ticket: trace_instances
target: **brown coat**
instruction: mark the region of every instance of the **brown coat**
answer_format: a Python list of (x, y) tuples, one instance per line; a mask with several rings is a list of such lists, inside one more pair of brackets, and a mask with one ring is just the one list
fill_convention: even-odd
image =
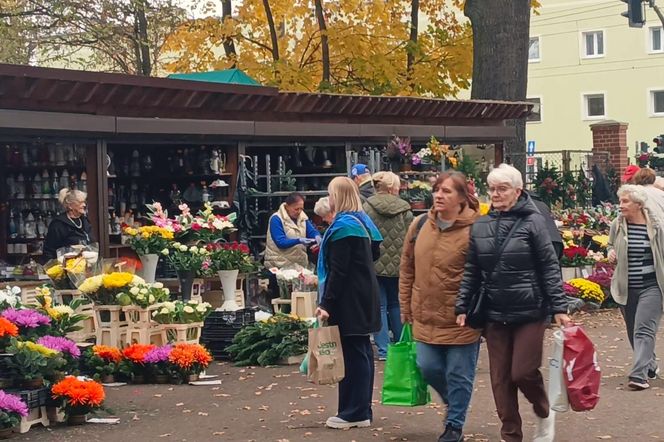
[(411, 240), (417, 227), (418, 217), (412, 222), (404, 242), (400, 268), (399, 295), (402, 314), (413, 317), (413, 337), (418, 341), (432, 344), (441, 344), (456, 345), (467, 344), (477, 341), (480, 335), (479, 331), (470, 328), (457, 326), (454, 312), (456, 299), (463, 275), (470, 235), (470, 228), (479, 215), (476, 211), (466, 207), (452, 226), (441, 232), (436, 223), (433, 209), (427, 214), (428, 218), (418, 235), (414, 245)]

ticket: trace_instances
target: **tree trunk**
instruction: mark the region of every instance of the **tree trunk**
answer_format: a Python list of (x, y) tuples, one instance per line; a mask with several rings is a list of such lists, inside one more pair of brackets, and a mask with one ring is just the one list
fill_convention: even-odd
[[(464, 13), (471, 21), (473, 33), (473, 69), (471, 98), (478, 99), (510, 100), (521, 101), (526, 100), (527, 88), (529, 32), (531, 0), (493, 0), (489, 2), (480, 0), (466, 0)], [(505, 156), (510, 158), (514, 166), (525, 173), (525, 158), (526, 146), (525, 133), (526, 119), (509, 122), (516, 127), (516, 138), (505, 143), (506, 148)]]
[[(237, 53), (235, 47), (233, 39), (230, 37), (228, 37), (223, 41), (223, 45), (226, 57), (233, 60), (232, 68), (236, 68)], [(224, 22), (232, 17), (232, 0), (222, 0), (222, 22)]]
[(322, 0), (315, 0), (315, 10), (321, 36), (322, 62), (322, 80), (319, 86), (319, 90), (329, 89), (330, 85), (330, 63), (329, 46), (327, 30), (322, 2)]
[(263, 3), (268, 23), (270, 34), (272, 47), (272, 51), (273, 61), (277, 62), (280, 58), (279, 53), (278, 41), (278, 37), (273, 17), (269, 3), (269, 0), (263, 0)]
[(411, 0), (411, 7), (410, 35), (407, 47), (407, 82), (412, 90), (415, 85), (411, 82), (416, 49), (418, 38), (418, 29), (419, 7), (419, 0)]
[(136, 24), (135, 28), (136, 32), (136, 36), (139, 56), (137, 68), (139, 75), (151, 76), (152, 66), (150, 55), (150, 50), (148, 40), (148, 24), (146, 16), (147, 0), (136, 0), (135, 5), (135, 20)]

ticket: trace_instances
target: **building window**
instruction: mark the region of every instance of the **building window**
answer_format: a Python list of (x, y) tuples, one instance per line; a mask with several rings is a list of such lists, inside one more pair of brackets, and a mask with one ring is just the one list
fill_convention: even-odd
[(588, 94), (584, 96), (584, 109), (586, 118), (591, 119), (602, 118), (606, 116), (605, 102), (605, 98), (604, 94)]
[(657, 53), (664, 52), (664, 44), (662, 28), (661, 26), (657, 27), (653, 27), (649, 28), (649, 37), (650, 53)]
[(582, 33), (583, 45), (583, 54), (585, 58), (591, 58), (600, 57), (604, 56), (605, 52), (604, 44), (603, 31), (594, 31), (590, 32), (586, 32)]
[(540, 53), (540, 37), (539, 36), (535, 37), (530, 37), (529, 43), (529, 47), (528, 58), (529, 62), (537, 62), (541, 60)]
[(655, 90), (650, 92), (651, 100), (651, 114), (659, 116), (664, 116), (664, 90)]
[(535, 98), (527, 98), (526, 101), (529, 102), (534, 103), (531, 113), (527, 118), (527, 122), (542, 122), (541, 102), (541, 98), (537, 97)]

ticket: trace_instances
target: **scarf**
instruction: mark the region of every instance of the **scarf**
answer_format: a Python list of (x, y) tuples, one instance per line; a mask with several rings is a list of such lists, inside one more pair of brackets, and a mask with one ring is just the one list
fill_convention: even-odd
[(341, 212), (336, 215), (332, 223), (325, 233), (321, 242), (317, 265), (318, 285), (318, 298), (319, 304), (325, 291), (325, 284), (328, 272), (328, 266), (326, 253), (327, 245), (333, 241), (352, 236), (363, 238), (368, 238), (372, 242), (382, 242), (383, 238), (378, 229), (368, 215), (362, 211), (356, 212)]

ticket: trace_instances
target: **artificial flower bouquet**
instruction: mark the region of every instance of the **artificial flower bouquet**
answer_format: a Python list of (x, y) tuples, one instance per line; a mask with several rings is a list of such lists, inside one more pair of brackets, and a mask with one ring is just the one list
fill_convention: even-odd
[(15, 286), (13, 287), (7, 286), (4, 290), (0, 290), (0, 311), (9, 308), (17, 308), (21, 306), (21, 288)]
[[(268, 270), (275, 275), (279, 289), (281, 299), (291, 299), (291, 294), (295, 287), (299, 287), (298, 284), (305, 280), (312, 281), (312, 279), (315, 275), (311, 270), (296, 266), (297, 267), (271, 268)], [(295, 290), (299, 292), (304, 290)]]
[(51, 280), (56, 289), (72, 289), (87, 277), (95, 273), (99, 260), (99, 248), (97, 243), (87, 245), (78, 245), (60, 248), (56, 251), (57, 258), (48, 262), (43, 266), (46, 274)]
[(118, 373), (119, 365), (123, 358), (122, 354), (118, 348), (104, 345), (96, 345), (86, 350), (84, 354), (82, 362), (84, 366), (93, 376), (94, 380), (108, 380), (108, 376), (113, 376)]
[(38, 305), (36, 306), (37, 310), (47, 315), (51, 320), (51, 325), (50, 334), (57, 336), (65, 336), (69, 333), (75, 332), (80, 330), (84, 327), (78, 324), (87, 319), (89, 319), (89, 315), (75, 312), (81, 305), (89, 303), (89, 300), (82, 298), (74, 299), (68, 304), (62, 304), (58, 305), (53, 302), (52, 291), (49, 287), (43, 286), (38, 289), (36, 298)]
[(117, 294), (116, 298), (118, 304), (124, 306), (135, 305), (144, 309), (159, 303), (161, 303), (169, 300), (170, 296), (170, 292), (168, 288), (164, 287), (163, 283), (159, 282), (153, 283), (133, 283)]
[(149, 352), (156, 348), (156, 346), (151, 344), (139, 344), (135, 343), (123, 349), (122, 352), (123, 359), (120, 363), (119, 368), (119, 372), (129, 378), (138, 383), (143, 382), (145, 378), (149, 373), (149, 365), (147, 365), (146, 356)]
[(209, 203), (205, 203), (203, 209), (195, 215), (191, 213), (190, 208), (185, 204), (178, 205), (181, 214), (169, 219), (168, 212), (163, 210), (159, 203), (154, 203), (150, 205), (147, 205), (152, 222), (157, 226), (172, 231), (179, 242), (212, 242), (220, 240), (233, 231), (236, 230), (234, 224), (236, 217), (235, 213), (225, 216), (214, 214), (212, 205)]
[(189, 376), (198, 375), (207, 368), (209, 364), (213, 359), (209, 352), (205, 348), (199, 344), (177, 343), (172, 349), (169, 356), (169, 361), (171, 365), (171, 373), (174, 377), (178, 377), (185, 382)]
[(158, 305), (160, 307), (152, 313), (152, 319), (157, 322), (163, 324), (185, 324), (203, 322), (212, 311), (212, 305), (206, 302), (199, 302), (196, 300), (190, 300), (186, 302), (179, 301), (171, 302), (164, 302)]
[(206, 249), (210, 252), (211, 270), (215, 272), (231, 270), (239, 270), (240, 273), (249, 273), (258, 269), (258, 263), (251, 257), (249, 248), (246, 244), (235, 242), (216, 242), (207, 244)]
[(161, 252), (166, 258), (175, 270), (179, 272), (187, 272), (189, 271), (204, 272), (206, 268), (210, 268), (211, 264), (210, 257), (210, 253), (205, 247), (194, 245), (190, 246), (179, 242), (173, 242)]
[(22, 417), (26, 417), (29, 412), (27, 405), (20, 397), (0, 390), (0, 429), (9, 429), (17, 426), (20, 422)]
[(174, 232), (166, 227), (161, 227), (154, 225), (152, 226), (142, 226), (137, 228), (131, 227), (126, 227), (123, 232), (128, 238), (129, 245), (139, 256), (151, 254), (157, 254), (167, 246), (169, 242), (174, 240)]
[(66, 376), (64, 379), (54, 384), (51, 391), (54, 399), (63, 401), (66, 416), (79, 415), (84, 415), (92, 411), (101, 407), (105, 399), (105, 392), (103, 386), (99, 383), (92, 380), (83, 380), (74, 376)]
[(386, 148), (386, 153), (389, 158), (393, 160), (398, 160), (402, 162), (406, 162), (410, 159), (412, 152), (412, 148), (410, 138), (406, 137), (402, 138), (395, 135), (393, 135)]
[(95, 304), (108, 305), (118, 305), (117, 295), (126, 290), (132, 285), (141, 284), (146, 283), (143, 279), (134, 274), (134, 269), (128, 261), (120, 259), (118, 260), (108, 260), (103, 263), (103, 273), (101, 274), (89, 277), (84, 280), (78, 285), (78, 289), (85, 295), (89, 297)]

